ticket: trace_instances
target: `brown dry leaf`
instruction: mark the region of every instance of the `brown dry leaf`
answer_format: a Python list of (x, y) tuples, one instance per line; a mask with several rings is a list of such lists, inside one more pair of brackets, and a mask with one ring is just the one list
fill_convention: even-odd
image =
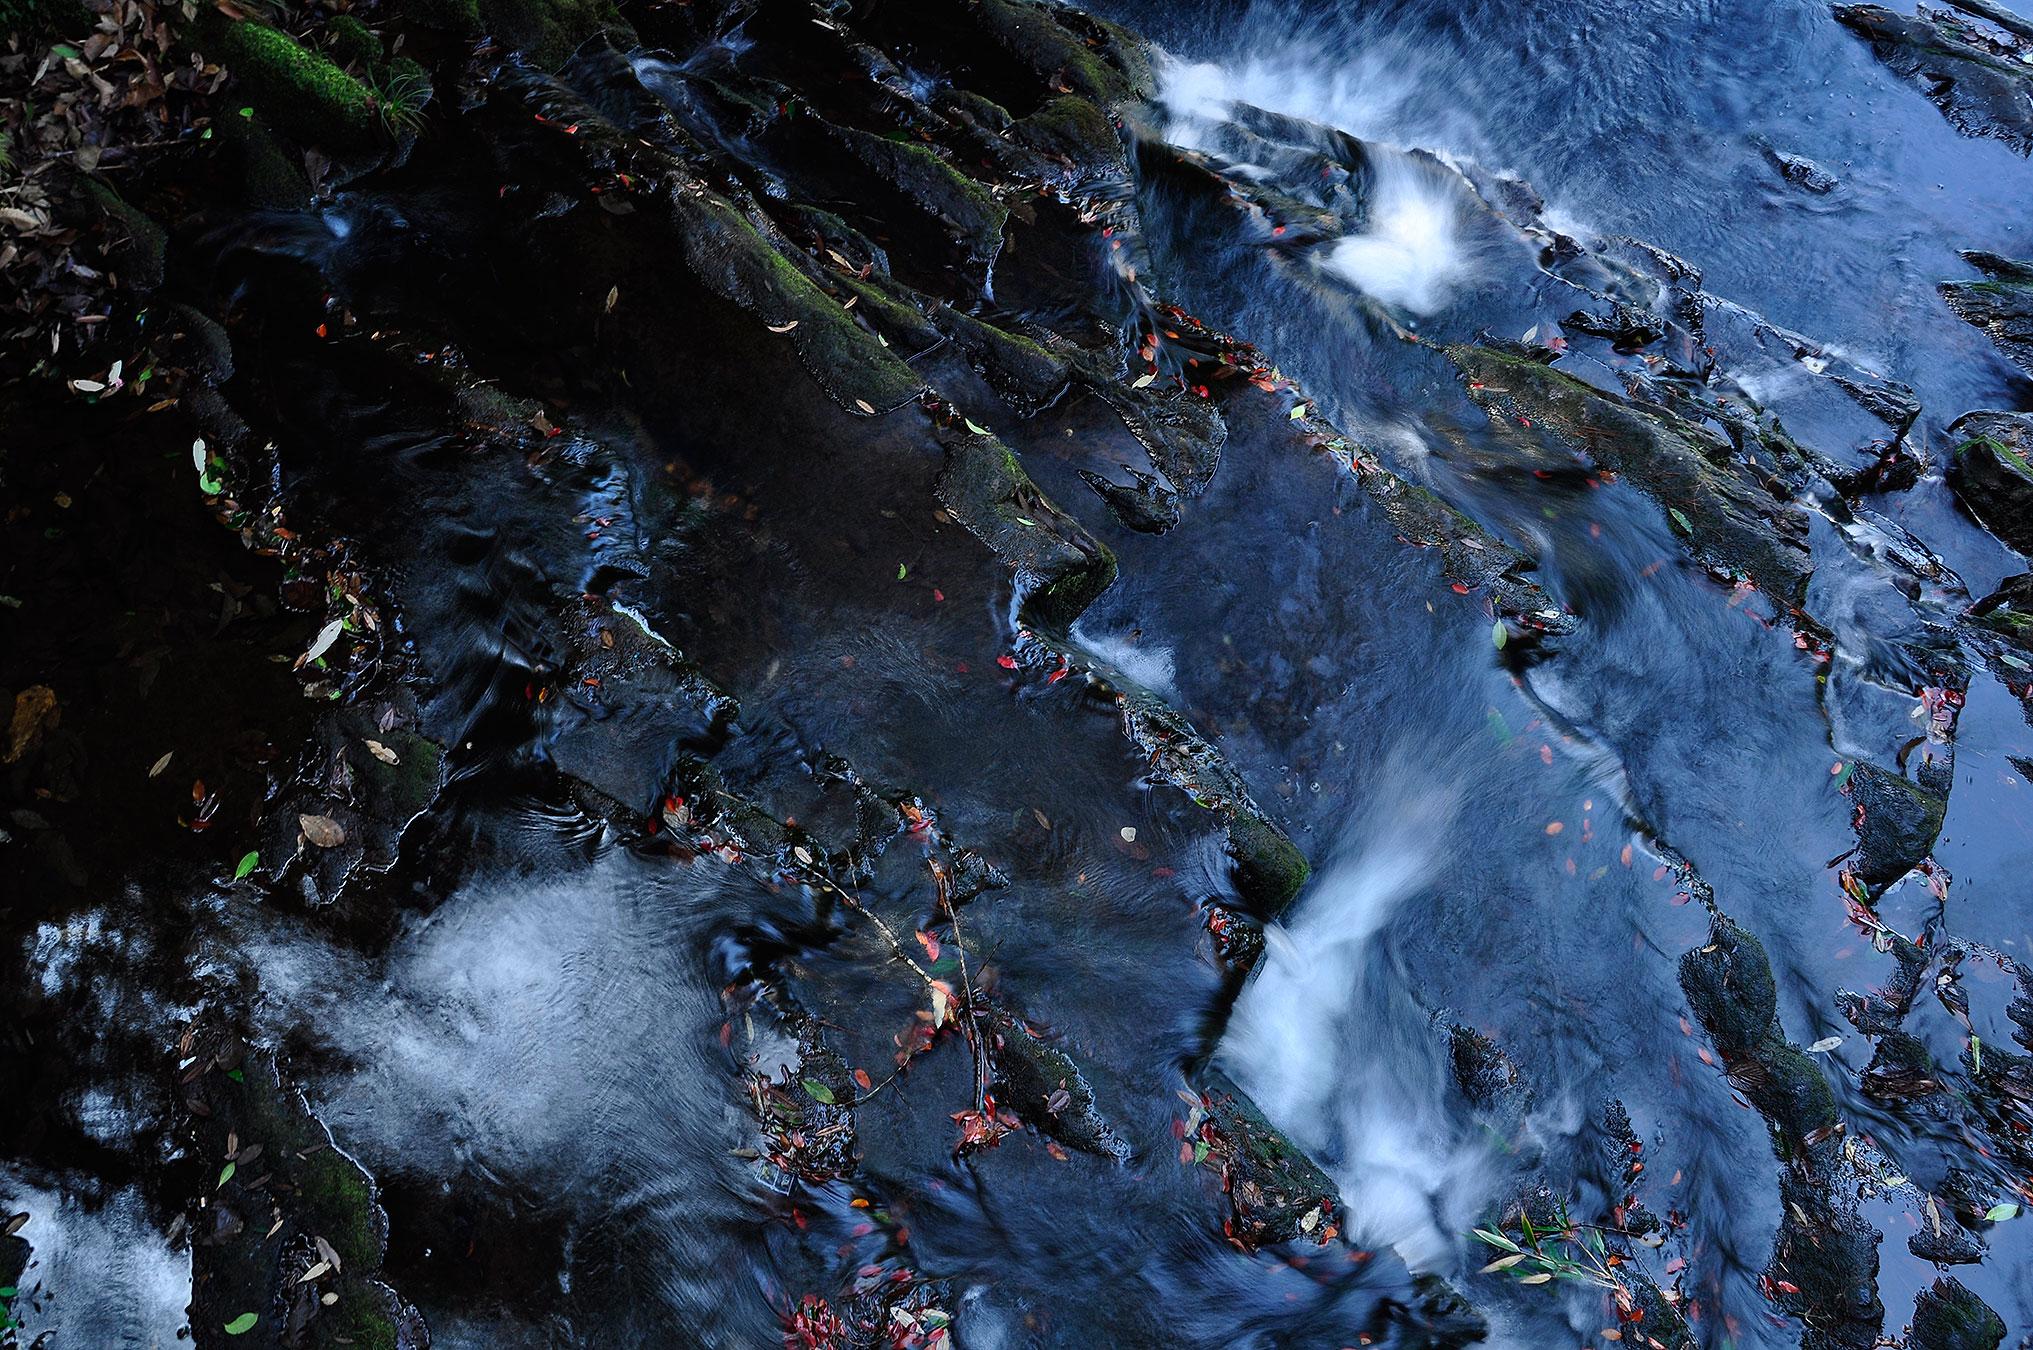
[(173, 758), (175, 752), (172, 750), (162, 755), (151, 767), (148, 772), (148, 778), (154, 778), (160, 775), (169, 765)]
[(865, 414), (870, 415), (874, 415), (876, 411), (875, 407), (867, 401), (863, 399), (855, 399), (855, 406)]
[(798, 327), (798, 320), (792, 320), (780, 325), (767, 325), (771, 332), (780, 334), (787, 333)]
[(366, 739), (364, 743), (369, 752), (378, 760), (385, 764), (394, 765), (399, 762), (397, 753), (380, 742), (372, 739)]
[(322, 849), (335, 848), (344, 843), (347, 837), (344, 828), (335, 820), (327, 816), (310, 814), (300, 814), (299, 822), (302, 833), (309, 842)]
[(45, 732), (56, 727), (60, 720), (60, 711), (54, 691), (45, 685), (34, 685), (23, 690), (15, 697), (9, 732), (8, 749), (3, 762), (11, 764), (17, 762), (40, 741)]

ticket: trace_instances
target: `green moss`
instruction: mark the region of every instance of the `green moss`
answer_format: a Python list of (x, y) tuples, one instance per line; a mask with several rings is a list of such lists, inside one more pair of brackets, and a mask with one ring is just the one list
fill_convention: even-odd
[(845, 147), (867, 167), (898, 188), (920, 208), (960, 234), (972, 258), (982, 262), (994, 257), (1000, 247), (1008, 211), (985, 186), (961, 173), (926, 146), (827, 123), (826, 133)]
[(1264, 918), (1276, 917), (1292, 902), (1310, 874), (1310, 864), (1294, 843), (1255, 809), (1237, 810), (1228, 823), (1229, 847), (1238, 867), (1237, 890)]
[(1124, 145), (1113, 123), (1093, 100), (1075, 95), (1064, 95), (1053, 100), (1019, 123), (1016, 134), (1033, 149), (1069, 160), (1078, 168), (1090, 173), (1108, 170), (1124, 170)]
[(971, 0), (979, 21), (1005, 50), (1026, 62), (1039, 76), (1061, 79), (1073, 92), (1109, 108), (1147, 96), (1154, 87), (1147, 51), (1143, 41), (1116, 25), (1077, 12), (1030, 0)]
[(341, 150), (364, 150), (380, 143), (379, 122), (372, 90), (323, 56), (310, 51), (279, 30), (254, 20), (235, 22), (208, 10), (200, 36), (206, 53), (225, 66), (244, 95), (274, 126), (298, 141)]
[(327, 47), (338, 64), (355, 66), (364, 72), (382, 59), (383, 51), (381, 40), (358, 19), (349, 14), (336, 16), (326, 26)]
[(894, 407), (912, 398), (923, 385), (911, 369), (859, 325), (850, 314), (769, 244), (745, 217), (723, 198), (704, 192), (678, 192), (673, 198), (688, 265), (704, 285), (774, 325), (793, 320), (798, 324), (788, 335), (809, 372), (844, 406), (865, 403), (877, 410)]
[(1717, 436), (1663, 408), (1618, 398), (1528, 357), (1486, 346), (1456, 345), (1445, 351), (1471, 380), (1470, 393), (1508, 436), (1524, 435), (1526, 425), (1620, 475), (1658, 503), (1696, 556), (1748, 577), (1790, 611), (1804, 602), (1811, 564), (1801, 536), (1805, 527), (1754, 477), (1717, 462), (1726, 460), (1730, 449)]

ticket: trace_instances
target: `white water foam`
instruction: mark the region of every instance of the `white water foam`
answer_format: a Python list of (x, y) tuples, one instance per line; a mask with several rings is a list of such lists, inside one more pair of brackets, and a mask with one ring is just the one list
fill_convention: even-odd
[[(1336, 128), (1371, 143), (1368, 219), (1362, 230), (1336, 242), (1323, 260), (1324, 269), (1385, 304), (1422, 317), (1443, 308), (1453, 289), (1469, 275), (1477, 248), (1469, 233), (1481, 210), (1465, 180), (1442, 160), (1416, 157), (1389, 147), (1407, 128), (1406, 106), (1419, 89), (1408, 65), (1365, 56), (1358, 71), (1345, 67), (1329, 71), (1314, 54), (1294, 53), (1246, 60), (1232, 66), (1161, 59), (1158, 100), (1167, 112), (1165, 136), (1185, 148), (1209, 151), (1219, 148), (1219, 130), (1242, 104)], [(1263, 176), (1259, 165), (1236, 166), (1246, 176)]]

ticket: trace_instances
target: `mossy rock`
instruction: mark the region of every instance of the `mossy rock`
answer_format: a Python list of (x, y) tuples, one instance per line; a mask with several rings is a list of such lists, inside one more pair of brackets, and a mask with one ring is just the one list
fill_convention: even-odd
[(1016, 1112), (1027, 1123), (1066, 1146), (1118, 1161), (1126, 1160), (1130, 1150), (1097, 1110), (1093, 1092), (1073, 1059), (1037, 1038), (1022, 1021), (998, 1009), (989, 1011), (984, 1028), (995, 1076), (995, 1094), (998, 1104)]
[(1124, 144), (1120, 134), (1106, 113), (1089, 98), (1068, 94), (1054, 99), (1014, 126), (1013, 135), (1031, 150), (1069, 165), (1075, 178), (1121, 178), (1127, 174)]
[(1946, 816), (1946, 802), (1898, 774), (1861, 761), (1855, 765), (1846, 789), (1862, 815), (1858, 825), (1859, 846), (1852, 867), (1857, 875), (1872, 885), (1887, 885), (1904, 876), (1929, 855)]
[(422, 27), (449, 33), (464, 34), (478, 31), (481, 21), (481, 12), (478, 0), (404, 0), (402, 11), (404, 16)]
[(251, 206), (280, 209), (300, 209), (308, 202), (312, 189), (298, 162), (284, 148), (261, 116), (243, 117), (232, 115), (215, 120), (215, 141), (221, 153), (231, 159), (242, 201)]
[(989, 263), (1000, 250), (1008, 211), (985, 186), (955, 169), (929, 147), (913, 142), (894, 139), (826, 122), (825, 133), (875, 174), (892, 184), (921, 209), (957, 234), (971, 262)]
[(1996, 1350), (2008, 1332), (2003, 1320), (1983, 1300), (1952, 1277), (1941, 1277), (1916, 1297), (1909, 1344), (1913, 1350)]
[(382, 60), (384, 54), (381, 39), (362, 22), (350, 14), (342, 14), (332, 19), (326, 26), (325, 33), (327, 49), (336, 62), (343, 66), (354, 66), (365, 72)]
[(117, 241), (111, 251), (120, 270), (142, 291), (154, 290), (163, 280), (168, 237), (162, 226), (126, 201), (115, 189), (95, 175), (84, 178), (85, 190), (115, 233)]
[(2003, 580), (1993, 593), (1972, 606), (1971, 617), (1976, 623), (2027, 651), (2033, 651), (2033, 573), (2024, 573)]
[(1105, 107), (1114, 107), (1148, 96), (1155, 87), (1146, 43), (1124, 28), (1069, 8), (1036, 0), (956, 0), (973, 10), (978, 20), (1003, 49), (1029, 66), (1042, 79), (1059, 81), (1072, 92)]
[[(599, 33), (615, 34), (621, 46), (635, 45), (635, 34), (611, 0), (479, 0), (479, 18), (489, 33), (546, 71), (562, 66), (580, 44)], [(454, 8), (452, 0), (431, 0), (434, 5), (449, 9)]]
[[(377, 1347), (381, 1350), (423, 1350), (429, 1336), (416, 1313), (377, 1277), (386, 1250), (388, 1226), (373, 1180), (335, 1141), (267, 1052), (249, 1052), (218, 1023), (207, 1021), (191, 1031), (178, 1076), (182, 1136), (195, 1164), (191, 1177), (204, 1200), (189, 1210), (194, 1232), (192, 1328), (196, 1345), (284, 1344), (283, 1328), (301, 1328), (286, 1338), (290, 1345)], [(230, 1339), (222, 1328), (251, 1312), (256, 1317), (256, 1340)]]
[(1777, 992), (1766, 953), (1758, 940), (1727, 917), (1720, 917), (1713, 923), (1708, 945), (1685, 954), (1680, 962), (1680, 982), (1697, 1017), (1726, 1058), (1749, 1056), (1772, 1032), (1776, 1024)]
[(1484, 345), (1455, 345), (1445, 351), (1470, 380), (1469, 394), (1509, 436), (1525, 435), (1521, 423), (1552, 437), (1597, 465), (1613, 471), (1655, 499), (1696, 557), (1730, 572), (1746, 575), (1785, 609), (1797, 610), (1804, 601), (1811, 567), (1804, 522), (1750, 474), (1730, 468), (1731, 446), (1720, 435), (1690, 423), (1662, 407), (1631, 402), (1597, 389), (1525, 353)]
[(935, 486), (935, 494), (954, 518), (1015, 569), (1025, 593), (1022, 609), (1026, 623), (1054, 629), (1069, 625), (1114, 578), (1118, 567), (1113, 553), (1046, 497), (1031, 480), (1009, 448), (991, 434), (958, 422), (934, 426), (934, 435), (946, 452), (946, 464)]
[(1981, 411), (1966, 414), (1950, 426), (1948, 434), (1956, 443), (1948, 475), (1960, 500), (1992, 533), (2019, 552), (2033, 555), (2033, 413)]
[(1211, 1068), (1205, 1071), (1203, 1089), (1214, 1137), (1207, 1158), (1221, 1167), (1231, 1212), (1224, 1226), (1228, 1237), (1248, 1249), (1293, 1240), (1326, 1227), (1340, 1199), (1333, 1181), (1296, 1145), (1266, 1119), (1258, 1108), (1223, 1074)]
[(255, 20), (232, 21), (214, 11), (207, 11), (200, 27), (200, 43), (205, 54), (226, 68), (251, 105), (274, 126), (302, 144), (322, 146), (340, 152), (363, 152), (384, 143), (374, 94), (363, 82), (345, 73), (327, 57), (307, 49), (282, 31)]

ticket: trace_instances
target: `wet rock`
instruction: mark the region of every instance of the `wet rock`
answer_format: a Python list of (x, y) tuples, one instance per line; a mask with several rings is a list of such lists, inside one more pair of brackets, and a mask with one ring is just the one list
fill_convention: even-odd
[(1781, 1178), (1780, 1199), (1786, 1207), (1769, 1272), (1777, 1306), (1800, 1317), (1807, 1327), (1802, 1339), (1803, 1350), (1871, 1350), (1878, 1342), (1885, 1311), (1876, 1290), (1880, 1233), (1862, 1218), (1851, 1201), (1830, 1195), (1827, 1183), (1790, 1166)]
[(1610, 341), (1617, 352), (1634, 353), (1664, 337), (1666, 330), (1664, 322), (1651, 311), (1621, 302), (1615, 302), (1608, 315), (1579, 309), (1562, 321), (1562, 327)]
[(241, 1345), (224, 1330), (252, 1315), (263, 1332), (255, 1343), (300, 1347), (373, 1346), (388, 1350), (428, 1350), (431, 1340), (420, 1316), (377, 1276), (387, 1248), (388, 1221), (372, 1177), (340, 1148), (267, 1052), (249, 1051), (217, 1021), (203, 1021), (184, 1034), (173, 1072), (194, 1193), (186, 1210), (193, 1237), (192, 1328), (197, 1346)]
[(1970, 612), (1971, 618), (1981, 626), (2023, 649), (2033, 650), (2033, 573), (2023, 573), (2003, 580), (1996, 590), (1973, 605)]
[(935, 489), (942, 504), (958, 521), (1015, 570), (1024, 596), (1023, 611), (1036, 622), (1055, 626), (1069, 625), (1116, 577), (1115, 555), (1038, 490), (1008, 447), (991, 434), (957, 419), (953, 424), (935, 425), (934, 434), (948, 457)]
[(1680, 982), (1696, 1014), (1717, 1047), (1732, 1078), (1771, 1125), (1783, 1156), (1792, 1156), (1828, 1138), (1838, 1120), (1834, 1098), (1825, 1077), (1814, 1061), (1785, 1039), (1778, 1022), (1776, 988), (1762, 943), (1728, 918), (1716, 917), (1708, 945), (1682, 956)]
[(2033, 414), (1983, 411), (1966, 414), (1950, 426), (1948, 435), (1956, 443), (1948, 474), (1962, 504), (2001, 540), (2023, 553), (2033, 553)]
[(1962, 319), (1984, 330), (2001, 351), (2023, 370), (2033, 375), (2033, 263), (2017, 261), (1981, 251), (1965, 250), (1961, 256), (1988, 276), (1984, 281), (1945, 281), (1938, 287), (1946, 304)]
[(1919, 84), (1954, 126), (1965, 135), (1997, 137), (2022, 153), (2033, 153), (2033, 71), (2016, 60), (2016, 48), (1945, 12), (1928, 10), (1906, 16), (1873, 4), (1835, 6), (1835, 19), (1869, 42), (1875, 55), (1893, 72)]
[(994, 1071), (993, 1090), (997, 1105), (1013, 1110), (1023, 1121), (1070, 1148), (1121, 1161), (1128, 1159), (1129, 1149), (1096, 1108), (1091, 1088), (1072, 1058), (1043, 1041), (1028, 1024), (1000, 1009), (990, 1009), (979, 1023)]
[(1946, 815), (1946, 802), (1897, 773), (1858, 761), (1845, 788), (1854, 803), (1859, 843), (1852, 870), (1873, 885), (1887, 885), (1908, 873), (1931, 852)]
[(1446, 352), (1467, 377), (1470, 393), (1507, 435), (1547, 434), (1590, 462), (1620, 475), (1655, 499), (1696, 556), (1726, 571), (1747, 576), (1789, 611), (1799, 611), (1811, 566), (1805, 545), (1806, 526), (1760, 480), (1729, 468), (1735, 447), (1716, 433), (1683, 420), (1664, 408), (1627, 401), (1596, 389), (1528, 355), (1482, 346), (1456, 345)]
[(1519, 1079), (1517, 1067), (1494, 1040), (1475, 1028), (1453, 1023), (1448, 1027), (1450, 1060), (1456, 1085), (1471, 1104), (1482, 1109), (1499, 1104), (1516, 1090)]
[(1839, 186), (1838, 180), (1815, 162), (1804, 157), (1780, 151), (1768, 143), (1761, 140), (1758, 147), (1769, 164), (1790, 184), (1816, 194), (1826, 194)]
[(1916, 1297), (1909, 1344), (1913, 1350), (1996, 1350), (2008, 1331), (2002, 1319), (1982, 1300), (1955, 1279), (1944, 1276)]
[(261, 871), (276, 878), (297, 875), (310, 904), (327, 904), (339, 899), (355, 876), (386, 871), (396, 862), (406, 829), (435, 802), (447, 779), (442, 746), (418, 732), (416, 711), (405, 694), (394, 698), (344, 706), (322, 716), (303, 752), (297, 790), (284, 795), (265, 821)]
[(1219, 1070), (1206, 1070), (1210, 1141), (1208, 1160), (1220, 1169), (1231, 1210), (1223, 1232), (1247, 1251), (1318, 1232), (1338, 1207), (1338, 1194), (1331, 1179), (1261, 1115), (1257, 1108)]
[(1176, 526), (1181, 518), (1178, 494), (1160, 478), (1124, 464), (1122, 471), (1132, 479), (1129, 485), (1118, 484), (1091, 470), (1080, 469), (1080, 476), (1108, 506), (1118, 521), (1128, 528), (1147, 534), (1162, 534)]

